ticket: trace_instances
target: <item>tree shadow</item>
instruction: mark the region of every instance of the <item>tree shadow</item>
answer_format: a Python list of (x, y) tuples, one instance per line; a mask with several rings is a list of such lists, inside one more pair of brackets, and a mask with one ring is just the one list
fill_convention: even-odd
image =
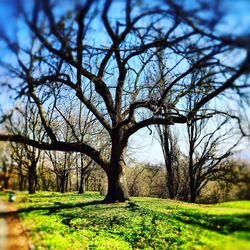
[[(74, 193), (76, 194), (58, 193), (51, 193), (53, 194), (45, 195), (29, 194), (28, 195), (30, 196), (27, 196), (27, 199), (32, 198), (38, 199), (42, 198), (40, 199), (49, 198), (64, 197), (70, 197), (74, 196), (75, 197), (79, 196), (80, 197), (84, 195), (86, 196), (86, 194), (82, 194)], [(90, 195), (87, 196), (91, 197), (91, 193)]]
[(0, 219), (6, 219), (7, 217), (14, 216), (15, 216), (19, 213), (16, 211), (7, 211), (5, 212), (0, 212)]
[(92, 201), (90, 202), (85, 202), (74, 204), (69, 203), (53, 202), (53, 205), (49, 206), (33, 206), (26, 208), (22, 208), (17, 211), (20, 213), (27, 213), (38, 210), (42, 210), (49, 211), (45, 214), (50, 215), (59, 211), (59, 210), (73, 208), (80, 208), (88, 206), (95, 205), (104, 204), (104, 202), (102, 201)]
[[(163, 212), (158, 212), (153, 210), (153, 209), (142, 207), (131, 201), (128, 201), (124, 207), (118, 205), (117, 207), (134, 212), (141, 216), (142, 218), (145, 216), (150, 216), (153, 224), (158, 220), (163, 221), (165, 220), (174, 225), (177, 221), (185, 225), (189, 225), (217, 232), (221, 234), (227, 235), (236, 232), (244, 232), (243, 238), (249, 239), (250, 231), (250, 213), (239, 214), (221, 215), (206, 214), (202, 212), (190, 209), (191, 210), (183, 210), (176, 208), (176, 210), (171, 208), (171, 212), (167, 214)], [(102, 211), (110, 209), (114, 208), (115, 202), (112, 208), (109, 206), (98, 206), (94, 208), (95, 205), (100, 205), (107, 204), (102, 200), (95, 201), (78, 203), (68, 203), (54, 202), (49, 206), (33, 206), (26, 208), (19, 209), (18, 213), (27, 213), (38, 210), (45, 211), (45, 215), (50, 215), (54, 214), (59, 213), (62, 218), (62, 223), (66, 225), (71, 227), (71, 220), (76, 218), (80, 218), (89, 217), (88, 211), (83, 211), (83, 213), (62, 213), (62, 210), (66, 210), (72, 208), (82, 208), (90, 206), (93, 206), (93, 210), (94, 209), (99, 211), (98, 216), (100, 220), (96, 223), (101, 223), (113, 225), (121, 223), (124, 218), (119, 218), (115, 216), (110, 217), (102, 218)], [(4, 216), (4, 213), (1, 214)]]
[(230, 234), (236, 232), (236, 231), (247, 232), (250, 234), (250, 214), (248, 213), (241, 214), (219, 215), (214, 215), (201, 213), (193, 211), (187, 211), (189, 212), (184, 211), (182, 212), (178, 212), (175, 217), (177, 220), (182, 222), (186, 224), (198, 226), (203, 228), (206, 229), (218, 232), (222, 234)]

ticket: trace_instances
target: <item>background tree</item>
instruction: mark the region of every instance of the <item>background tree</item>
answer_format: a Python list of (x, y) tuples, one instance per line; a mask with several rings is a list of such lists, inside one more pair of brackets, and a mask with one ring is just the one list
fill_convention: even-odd
[[(171, 125), (166, 124), (162, 125), (156, 125), (156, 129), (163, 154), (165, 163), (166, 173), (166, 179), (167, 187), (170, 199), (175, 199), (178, 193), (179, 184), (180, 180), (179, 166), (180, 152), (178, 144), (178, 139), (175, 135), (172, 130)], [(152, 77), (155, 78), (158, 83), (158, 88), (156, 95), (160, 94), (163, 95), (165, 90), (165, 87), (168, 81), (164, 73), (167, 71), (167, 62), (165, 61), (163, 52), (162, 51), (157, 54), (158, 64), (156, 70), (154, 68), (154, 73)], [(162, 108), (161, 113), (162, 117), (168, 119), (168, 114), (172, 112), (172, 107), (166, 105)], [(174, 97), (174, 93), (170, 89), (166, 97), (166, 103), (172, 104)], [(160, 36), (163, 37), (163, 34)]]
[(57, 190), (55, 176), (55, 174), (52, 167), (51, 168), (51, 163), (47, 156), (46, 152), (44, 151), (42, 151), (40, 156), (40, 160), (38, 166), (38, 174), (37, 172), (38, 180), (38, 186), (39, 190), (49, 191), (56, 190)]
[(170, 199), (174, 199), (177, 197), (179, 189), (180, 181), (180, 157), (181, 159), (180, 151), (177, 140), (178, 140), (174, 133), (172, 132), (171, 127), (172, 126), (166, 125), (158, 125), (157, 128), (157, 132), (159, 137), (159, 141), (161, 146), (164, 158), (166, 171), (166, 179), (167, 187)]
[(87, 158), (85, 155), (81, 154), (80, 155), (80, 183), (78, 191), (79, 194), (84, 194), (85, 192), (85, 185), (86, 177), (88, 176), (92, 169), (93, 164), (93, 160)]
[(9, 146), (5, 143), (1, 143), (0, 146), (0, 189), (8, 189), (9, 187), (9, 181), (10, 179), (13, 175), (13, 168), (14, 166), (13, 161), (11, 157), (11, 152)]
[[(35, 147), (24, 144), (21, 145), (12, 141), (11, 145), (12, 151), (12, 158), (16, 163), (16, 168), (18, 168), (18, 172), (20, 180), (20, 188), (22, 191), (23, 187), (24, 175), (28, 176), (27, 177), (29, 194), (34, 194), (36, 189), (37, 181), (37, 167), (41, 152), (41, 150)], [(8, 131), (15, 133), (21, 133), (34, 140), (42, 139), (44, 135), (42, 126), (41, 125), (35, 105), (29, 105), (28, 101), (26, 106), (18, 108), (18, 114), (9, 119), (9, 123), (10, 124), (6, 125)], [(27, 174), (23, 173), (26, 172)]]
[(205, 133), (205, 124), (208, 122), (204, 120), (200, 120), (199, 122), (191, 122), (188, 126), (188, 141), (189, 145), (188, 162), (188, 175), (189, 183), (190, 201), (195, 202), (197, 197), (209, 180), (218, 180), (227, 173), (227, 169), (223, 164), (226, 159), (230, 156), (237, 143), (223, 150), (221, 146), (227, 136), (228, 132), (220, 135), (220, 130), (224, 123), (220, 124), (214, 131)]

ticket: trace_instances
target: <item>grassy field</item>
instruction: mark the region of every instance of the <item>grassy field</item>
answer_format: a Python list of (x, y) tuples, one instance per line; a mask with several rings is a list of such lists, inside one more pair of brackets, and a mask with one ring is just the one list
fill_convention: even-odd
[(84, 196), (70, 193), (65, 194), (41, 192), (35, 195), (29, 195), (22, 193), (18, 194), (18, 205), (22, 219), (36, 249), (109, 249), (212, 249), (245, 250), (250, 249), (250, 201), (243, 201), (229, 202), (213, 205), (199, 205), (161, 199), (149, 198), (132, 198), (132, 201), (125, 204), (101, 204), (99, 201), (104, 198), (94, 193), (89, 193)]

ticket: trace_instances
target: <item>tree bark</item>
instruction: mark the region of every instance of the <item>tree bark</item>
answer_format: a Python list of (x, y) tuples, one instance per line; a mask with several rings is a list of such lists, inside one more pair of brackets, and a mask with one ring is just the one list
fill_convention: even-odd
[(124, 202), (129, 199), (126, 182), (125, 178), (125, 174), (123, 169), (114, 165), (111, 170), (107, 173), (108, 177), (108, 191), (106, 196), (104, 200), (104, 202), (110, 203), (119, 202)]
[(65, 193), (65, 183), (66, 179), (65, 181), (65, 176), (61, 176), (60, 179), (60, 191), (61, 193)]
[(122, 140), (123, 137), (121, 133), (117, 133), (117, 134), (112, 135), (112, 140), (111, 159), (109, 167), (107, 171), (106, 172), (108, 179), (108, 189), (107, 194), (104, 200), (104, 202), (109, 203), (120, 202), (124, 202), (129, 199), (128, 191), (127, 186), (125, 174), (125, 163), (124, 158), (126, 150), (126, 145), (127, 143)]
[(4, 180), (4, 189), (8, 189), (9, 187), (9, 181), (10, 177), (5, 177)]
[(190, 190), (190, 201), (191, 203), (195, 203), (196, 201), (197, 196), (195, 190)]
[(193, 169), (190, 169), (190, 174), (189, 178), (190, 178), (189, 182), (190, 196), (190, 201), (191, 203), (195, 203), (196, 201), (197, 195), (197, 191), (195, 186), (197, 185), (195, 185), (194, 174)]
[(36, 186), (36, 163), (32, 162), (29, 167), (28, 172), (28, 190), (29, 194), (35, 194)]
[(80, 194), (84, 194), (85, 192), (85, 179), (84, 174), (81, 168), (80, 182), (80, 184), (78, 192)]
[[(77, 164), (77, 160), (76, 161), (76, 191), (79, 191), (79, 170)], [(77, 159), (77, 157), (75, 158)]]
[(80, 182), (78, 190), (79, 195), (80, 194), (84, 194), (85, 192), (85, 176), (84, 165), (83, 156), (84, 155), (80, 154)]
[(68, 192), (68, 188), (69, 184), (68, 186), (69, 182), (69, 175), (67, 172), (65, 175), (65, 192)]
[(56, 174), (56, 185), (57, 183), (56, 188), (57, 192), (60, 192), (60, 181), (59, 176), (60, 175)]
[(24, 190), (24, 176), (23, 175), (19, 173), (19, 190), (22, 191)]

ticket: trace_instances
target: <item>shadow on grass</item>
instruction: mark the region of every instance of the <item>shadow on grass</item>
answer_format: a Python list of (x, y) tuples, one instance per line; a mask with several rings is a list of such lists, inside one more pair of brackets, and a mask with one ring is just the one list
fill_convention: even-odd
[[(80, 197), (84, 195), (86, 198), (86, 194), (79, 194), (77, 193), (73, 194), (69, 193), (71, 194), (64, 193), (66, 194), (62, 193), (51, 193), (53, 194), (45, 195), (29, 194), (28, 193), (27, 199), (32, 198), (38, 199), (42, 198), (42, 199), (46, 198), (50, 198), (65, 197)], [(87, 197), (91, 198), (92, 197), (95, 195), (87, 194)]]
[(229, 234), (234, 232), (239, 231), (249, 232), (250, 235), (250, 214), (242, 214), (220, 215), (213, 215), (195, 212), (193, 211), (188, 212), (184, 211), (186, 212), (180, 212), (176, 214), (175, 218), (180, 221), (186, 224), (198, 226), (206, 229), (218, 232), (224, 234)]
[(92, 201), (90, 202), (85, 202), (74, 204), (69, 203), (53, 202), (54, 205), (48, 206), (33, 206), (26, 208), (22, 208), (17, 211), (20, 213), (27, 213), (38, 210), (45, 210), (49, 212), (45, 214), (49, 215), (58, 212), (59, 210), (73, 208), (80, 208), (88, 206), (95, 205), (104, 204), (104, 202), (102, 201)]
[[(144, 217), (149, 216), (151, 219), (153, 224), (157, 221), (167, 221), (166, 223), (170, 224), (175, 225), (176, 222), (182, 223), (184, 225), (189, 225), (206, 229), (217, 232), (223, 234), (230, 234), (238, 231), (246, 233), (244, 238), (249, 239), (250, 231), (250, 214), (245, 213), (243, 214), (219, 215), (207, 214), (194, 210), (172, 209), (172, 212), (168, 214), (161, 212), (157, 212), (149, 208), (143, 208), (132, 202), (127, 202), (125, 207), (118, 207), (124, 209), (125, 209), (134, 213), (138, 216)], [(106, 204), (102, 201), (90, 201), (92, 202), (72, 203), (68, 203), (54, 202), (49, 206), (32, 206), (27, 208), (19, 209), (19, 213), (27, 213), (38, 210), (42, 211), (46, 211), (45, 215), (55, 214), (59, 213), (62, 218), (62, 223), (66, 225), (71, 226), (70, 221), (75, 218), (84, 218), (89, 216), (87, 211), (77, 214), (73, 213), (71, 214), (69, 213), (65, 214), (60, 212), (65, 209), (76, 208), (83, 208), (89, 206), (94, 206), (104, 204)], [(112, 222), (112, 226), (113, 225), (120, 222), (119, 220), (113, 221), (107, 217), (103, 218), (102, 213), (103, 209), (107, 210), (113, 208), (104, 206), (99, 206), (92, 209), (100, 210), (97, 216), (101, 218), (100, 223), (108, 224)]]
[(16, 216), (18, 213), (15, 211), (10, 211), (8, 212), (0, 212), (0, 219), (6, 219), (8, 217), (12, 216)]

